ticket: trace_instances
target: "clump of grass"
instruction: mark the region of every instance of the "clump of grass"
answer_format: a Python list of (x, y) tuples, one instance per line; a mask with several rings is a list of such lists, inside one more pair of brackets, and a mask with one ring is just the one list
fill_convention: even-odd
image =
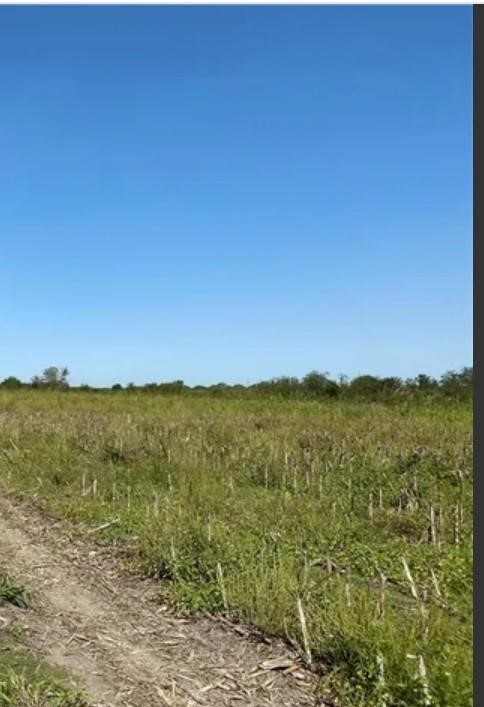
[(85, 699), (79, 694), (59, 684), (57, 680), (51, 677), (27, 676), (24, 672), (20, 673), (10, 667), (5, 670), (0, 670), (0, 707), (90, 707)]
[(22, 585), (17, 584), (12, 581), (4, 571), (0, 569), (0, 605), (3, 603), (9, 603), (24, 609), (27, 609), (30, 605), (30, 598), (26, 588)]

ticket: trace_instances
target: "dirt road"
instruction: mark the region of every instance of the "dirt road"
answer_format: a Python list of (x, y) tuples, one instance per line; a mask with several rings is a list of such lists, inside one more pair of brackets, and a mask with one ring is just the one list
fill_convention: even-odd
[[(94, 534), (69, 533), (70, 525), (44, 518), (39, 512), (25, 505), (13, 503), (4, 496), (0, 499), (0, 564), (32, 591), (33, 609), (26, 611), (17, 610), (16, 615), (24, 630), (27, 642), (40, 657), (74, 675), (99, 707), (190, 707), (267, 707), (307, 707), (322, 704), (316, 697), (316, 678), (298, 666), (296, 656), (281, 642), (263, 643), (209, 618), (184, 619), (152, 599), (159, 589), (154, 581), (130, 577), (121, 568), (112, 551), (94, 540)], [(271, 669), (268, 660), (288, 659), (289, 670)]]

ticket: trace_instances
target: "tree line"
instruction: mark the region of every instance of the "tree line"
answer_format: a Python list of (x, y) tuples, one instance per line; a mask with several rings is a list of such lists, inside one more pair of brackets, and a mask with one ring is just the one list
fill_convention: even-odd
[(11, 389), (30, 388), (36, 390), (56, 389), (61, 390), (102, 391), (197, 395), (228, 396), (268, 396), (297, 399), (309, 399), (350, 398), (371, 400), (429, 396), (459, 399), (467, 399), (472, 397), (473, 385), (473, 367), (465, 367), (457, 371), (448, 371), (438, 379), (421, 373), (414, 378), (382, 377), (370, 375), (360, 375), (352, 379), (341, 375), (336, 381), (326, 373), (313, 371), (301, 378), (283, 376), (244, 386), (240, 384), (230, 385), (223, 383), (207, 386), (187, 386), (183, 380), (139, 385), (130, 382), (125, 386), (119, 383), (113, 385), (109, 388), (95, 387), (85, 384), (78, 386), (71, 386), (68, 381), (70, 373), (67, 367), (50, 366), (44, 370), (42, 374), (33, 376), (27, 384), (14, 376), (7, 377), (0, 384), (1, 388)]

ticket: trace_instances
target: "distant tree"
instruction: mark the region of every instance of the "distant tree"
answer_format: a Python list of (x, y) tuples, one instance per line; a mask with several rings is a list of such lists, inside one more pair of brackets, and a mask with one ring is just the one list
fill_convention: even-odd
[(403, 382), (400, 378), (396, 377), (384, 377), (381, 381), (381, 385), (383, 393), (394, 393), (397, 391), (401, 390), (403, 386)]
[(40, 388), (42, 385), (42, 379), (40, 376), (36, 375), (31, 378), (31, 384), (33, 388)]
[(14, 376), (10, 376), (6, 378), (0, 383), (0, 386), (9, 389), (17, 389), (22, 387), (22, 383), (19, 379)]
[(90, 386), (87, 384), (82, 384), (79, 386), (79, 390), (84, 391), (88, 391), (92, 390), (91, 386)]
[(456, 398), (462, 398), (471, 397), (473, 390), (473, 367), (467, 367), (462, 369), (458, 372), (454, 371), (448, 371), (440, 378), (440, 388), (445, 395)]
[(249, 388), (259, 394), (275, 396), (280, 396), (285, 398), (296, 397), (301, 394), (302, 389), (298, 378), (294, 377), (283, 376), (264, 381), (262, 381)]
[(160, 383), (157, 387), (158, 391), (162, 393), (179, 393), (183, 392), (186, 387), (183, 380), (176, 380), (171, 382)]
[(438, 382), (433, 378), (432, 378), (426, 374), (418, 374), (415, 379), (415, 384), (418, 390), (425, 392), (429, 392), (436, 389), (438, 386)]
[(211, 395), (220, 396), (221, 396), (227, 393), (229, 389), (228, 385), (222, 382), (209, 386), (208, 389)]
[(362, 375), (353, 379), (349, 385), (349, 392), (356, 397), (361, 397), (371, 399), (378, 397), (383, 392), (383, 384), (381, 379), (371, 375)]
[(56, 366), (51, 366), (43, 370), (42, 377), (35, 376), (31, 379), (33, 387), (39, 387), (43, 386), (51, 388), (65, 388), (69, 387), (68, 380), (67, 380), (70, 373), (67, 367), (60, 368)]
[(111, 390), (115, 391), (118, 390), (122, 390), (123, 388), (123, 386), (121, 384), (117, 383), (112, 385)]
[(196, 385), (191, 389), (194, 393), (199, 394), (206, 394), (208, 390), (206, 386), (198, 385)]
[(304, 390), (304, 393), (311, 397), (334, 397), (338, 395), (339, 391), (339, 387), (337, 383), (330, 379), (327, 373), (320, 373), (316, 371), (312, 371), (305, 376), (302, 381), (302, 386)]

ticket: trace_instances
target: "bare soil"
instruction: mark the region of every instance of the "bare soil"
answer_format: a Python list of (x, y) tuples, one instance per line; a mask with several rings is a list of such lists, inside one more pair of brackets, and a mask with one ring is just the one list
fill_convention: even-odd
[(267, 707), (313, 707), (323, 704), (318, 697), (317, 677), (300, 665), (297, 655), (282, 642), (258, 640), (243, 628), (206, 617), (184, 618), (159, 601), (160, 587), (157, 582), (129, 575), (112, 548), (96, 541), (95, 534), (87, 530), (82, 533), (66, 522), (50, 519), (29, 505), (11, 501), (3, 493), (0, 502), (0, 565), (31, 590), (34, 605), (28, 610), (0, 610), (0, 625), (12, 622), (22, 627), (26, 642), (41, 659), (68, 672), (86, 690), (96, 707), (197, 707)]

